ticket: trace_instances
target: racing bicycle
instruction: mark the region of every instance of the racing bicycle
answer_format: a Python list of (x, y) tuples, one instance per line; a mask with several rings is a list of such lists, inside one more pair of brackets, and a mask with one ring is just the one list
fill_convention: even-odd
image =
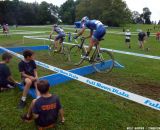
[(71, 46), (70, 51), (70, 57), (72, 64), (76, 65), (77, 66), (81, 65), (84, 61), (88, 61), (90, 65), (91, 64), (92, 64), (96, 71), (100, 73), (107, 73), (111, 72), (112, 68), (113, 70), (114, 64), (114, 57), (112, 53), (112, 52), (109, 51), (104, 49), (100, 49), (99, 45), (95, 45), (95, 50), (94, 48), (92, 52), (91, 53), (90, 58), (82, 58), (82, 56), (83, 56), (87, 53), (87, 49), (85, 45), (83, 44), (85, 44), (85, 40), (87, 40), (83, 37), (81, 37), (80, 40), (81, 41), (80, 44), (74, 45)]

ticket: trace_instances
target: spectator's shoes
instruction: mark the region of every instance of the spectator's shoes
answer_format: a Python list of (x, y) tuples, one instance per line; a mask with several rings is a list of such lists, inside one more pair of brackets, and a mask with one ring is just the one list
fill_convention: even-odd
[(18, 105), (18, 108), (21, 109), (22, 109), (26, 106), (26, 102), (21, 100), (20, 101)]
[(27, 114), (23, 114), (25, 115), (21, 115), (21, 117), (22, 121), (27, 122), (31, 122), (32, 120), (32, 116), (27, 116)]
[(16, 87), (16, 85), (12, 85), (8, 84), (7, 87), (7, 88), (12, 89)]

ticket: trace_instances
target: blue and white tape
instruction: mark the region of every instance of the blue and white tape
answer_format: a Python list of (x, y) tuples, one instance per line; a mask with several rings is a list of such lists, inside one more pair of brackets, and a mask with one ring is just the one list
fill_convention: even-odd
[[(106, 50), (117, 53), (131, 55), (140, 57), (147, 58), (151, 59), (160, 60), (160, 56), (155, 56), (143, 54), (131, 52), (129, 52), (117, 50), (104, 48), (100, 48), (103, 50)], [(44, 38), (39, 38), (32, 36), (25, 36), (23, 37), (32, 39), (43, 40), (48, 40), (50, 39)], [(64, 44), (73, 45), (74, 45), (76, 44), (65, 42), (64, 43)], [(53, 41), (55, 40), (50, 40)], [(85, 47), (87, 47), (86, 45)]]
[[(111, 93), (119, 96), (124, 98), (138, 103), (154, 109), (156, 110), (160, 110), (160, 102), (159, 102), (155, 100), (151, 99), (135, 94), (118, 88), (102, 83), (95, 80), (84, 77), (73, 73), (59, 68), (55, 67), (39, 61), (35, 61), (37, 65), (41, 66), (42, 67), (50, 70), (61, 74), (76, 80), (80, 81), (84, 83), (100, 89)], [(18, 57), (22, 59), (23, 59), (23, 56), (7, 49), (3, 47), (0, 47), (0, 49), (1, 49)]]

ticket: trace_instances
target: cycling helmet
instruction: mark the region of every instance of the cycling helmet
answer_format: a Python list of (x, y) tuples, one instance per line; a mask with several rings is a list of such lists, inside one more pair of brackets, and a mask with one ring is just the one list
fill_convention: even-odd
[(81, 23), (84, 23), (88, 21), (90, 19), (86, 16), (81, 19)]

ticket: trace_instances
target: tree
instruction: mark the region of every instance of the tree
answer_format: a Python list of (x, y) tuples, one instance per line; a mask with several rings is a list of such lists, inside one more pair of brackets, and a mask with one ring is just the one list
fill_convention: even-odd
[(133, 11), (132, 14), (132, 19), (133, 23), (143, 23), (143, 20), (140, 13), (137, 11)]
[(144, 7), (146, 8), (143, 8), (143, 14), (141, 15), (143, 19), (145, 24), (151, 24), (151, 22), (150, 17), (152, 13), (151, 12), (148, 7)]
[(73, 24), (75, 21), (75, 15), (76, 9), (75, 11), (76, 7), (76, 2), (75, 4), (74, 0), (68, 0), (63, 4), (61, 5), (59, 13), (61, 20), (62, 18), (63, 23), (69, 24)]
[(0, 24), (6, 23), (11, 24), (17, 24), (28, 25), (43, 24), (56, 22), (57, 18), (56, 18), (51, 14), (54, 12), (58, 12), (58, 7), (51, 4), (46, 3), (48, 2), (42, 2), (41, 4), (35, 3), (37, 2), (32, 3), (28, 3), (17, 0), (12, 0), (14, 1), (5, 0), (7, 1), (0, 1)]
[(79, 19), (84, 16), (87, 16), (92, 19), (98, 19), (102, 21), (105, 24), (112, 26), (120, 26), (122, 24), (126, 24), (124, 23), (130, 22), (131, 18), (131, 13), (126, 4), (126, 3), (121, 0), (100, 0), (102, 1), (96, 0), (81, 0), (77, 6), (76, 9), (76, 19)]

